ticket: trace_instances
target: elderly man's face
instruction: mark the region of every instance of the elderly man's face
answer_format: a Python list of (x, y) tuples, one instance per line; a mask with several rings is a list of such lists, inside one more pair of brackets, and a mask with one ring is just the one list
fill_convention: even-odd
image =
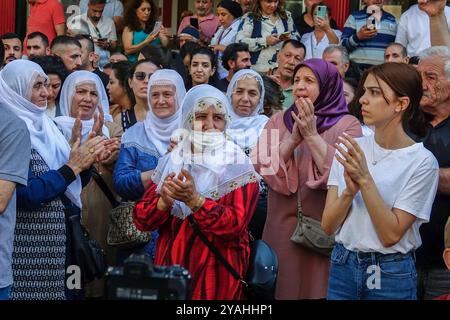
[(197, 15), (201, 17), (206, 16), (210, 11), (212, 7), (212, 0), (196, 0), (195, 3), (195, 7)]
[(440, 107), (450, 104), (450, 81), (444, 70), (444, 62), (442, 58), (436, 56), (432, 56), (424, 59), (421, 59), (417, 67), (417, 69), (421, 75), (423, 83), (423, 96), (420, 103), (423, 110), (432, 114), (437, 114)]

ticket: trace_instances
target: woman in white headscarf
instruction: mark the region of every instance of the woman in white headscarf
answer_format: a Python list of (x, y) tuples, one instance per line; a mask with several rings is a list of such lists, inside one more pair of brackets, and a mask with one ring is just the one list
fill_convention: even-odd
[[(67, 77), (61, 90), (60, 101), (60, 111), (62, 116), (56, 117), (55, 121), (67, 140), (70, 140), (75, 126), (75, 131), (80, 131), (79, 124), (81, 124), (81, 141), (83, 142), (88, 139), (92, 131), (100, 131), (95, 133), (109, 139), (106, 142), (108, 149), (111, 153), (105, 160), (97, 162), (94, 166), (95, 170), (93, 178), (83, 190), (81, 197), (83, 205), (82, 216), (83, 222), (89, 230), (91, 238), (97, 241), (106, 253), (108, 265), (113, 265), (115, 253), (110, 246), (107, 246), (107, 236), (109, 221), (109, 213), (113, 205), (99, 186), (97, 179), (101, 179), (112, 191), (112, 175), (117, 158), (120, 145), (120, 138), (123, 132), (121, 126), (113, 122), (109, 110), (109, 105), (104, 87), (100, 79), (96, 74), (86, 71), (75, 71)], [(102, 280), (97, 280), (86, 287), (86, 296), (98, 298), (104, 294), (104, 284)], [(76, 122), (79, 117), (81, 122)]]
[[(186, 93), (183, 80), (175, 70), (161, 69), (151, 75), (148, 85), (148, 101), (149, 109), (145, 121), (137, 123), (126, 131), (122, 137), (120, 154), (114, 171), (113, 180), (114, 190), (126, 201), (134, 201), (139, 199), (144, 193), (152, 174), (158, 163), (158, 159), (166, 153), (170, 142), (171, 136), (180, 126), (181, 112), (181, 103)], [(154, 233), (151, 241), (144, 250), (152, 256), (154, 253), (155, 241), (158, 234)], [(118, 255), (118, 260), (122, 260), (128, 252)]]
[[(235, 143), (239, 145), (248, 156), (256, 145), (261, 134), (269, 118), (263, 114), (264, 108), (265, 89), (263, 80), (259, 73), (250, 69), (243, 69), (234, 74), (227, 89), (227, 96), (230, 102), (230, 108), (229, 112), (232, 120), (230, 125), (227, 130), (227, 134)], [(262, 179), (260, 182), (260, 196), (258, 200), (258, 204), (249, 226), (252, 235), (256, 240), (261, 238), (267, 214), (267, 186)]]
[(17, 189), (17, 216), (13, 258), (14, 285), (12, 289), (12, 299), (66, 299), (65, 284), (66, 263), (70, 264), (70, 256), (65, 251), (70, 239), (66, 236), (65, 209), (71, 214), (80, 214), (81, 202), (80, 195), (85, 171), (89, 168), (98, 156), (104, 152), (104, 143), (101, 137), (92, 138), (81, 145), (78, 138), (71, 147), (51, 119), (45, 114), (48, 93), (46, 87), (48, 79), (40, 66), (27, 60), (16, 60), (8, 64), (0, 73), (0, 101), (26, 123), (30, 135), (32, 147), (28, 182), (27, 187)]
[(246, 154), (249, 154), (256, 145), (259, 137), (269, 118), (263, 114), (264, 110), (264, 98), (265, 92), (263, 79), (258, 73), (250, 69), (243, 69), (234, 74), (227, 89), (227, 96), (230, 102), (230, 108), (229, 113), (231, 117), (231, 123), (227, 130), (227, 135), (237, 144), (241, 147)]
[[(60, 108), (61, 116), (55, 118), (54, 120), (68, 141), (71, 137), (76, 118), (80, 115), (81, 125), (81, 142), (86, 141), (90, 133), (94, 127), (94, 121), (95, 117), (99, 117), (100, 113), (104, 115), (104, 119), (99, 118), (99, 123), (110, 122), (114, 121), (109, 113), (109, 104), (107, 94), (99, 77), (94, 73), (87, 71), (74, 71), (65, 80), (60, 93)], [(101, 132), (96, 132), (108, 138), (110, 137), (109, 131), (107, 126), (101, 125)]]
[(257, 203), (258, 189), (257, 176), (249, 159), (236, 144), (226, 138), (225, 131), (229, 123), (228, 108), (228, 101), (225, 95), (217, 89), (209, 85), (200, 85), (191, 89), (184, 99), (182, 108), (183, 140), (172, 151), (161, 158), (143, 198), (137, 202), (133, 213), (136, 226), (143, 231), (159, 230), (159, 235), (154, 264), (167, 266), (178, 264), (187, 269), (192, 274), (192, 299), (243, 299), (242, 283), (236, 280), (196, 234), (190, 223), (191, 218), (203, 233), (217, 248), (239, 274), (243, 277), (248, 267), (250, 247), (247, 227)]

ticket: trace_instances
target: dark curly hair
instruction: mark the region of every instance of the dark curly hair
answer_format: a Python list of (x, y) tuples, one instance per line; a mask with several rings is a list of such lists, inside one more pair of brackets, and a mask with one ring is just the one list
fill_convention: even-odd
[(124, 16), (124, 24), (132, 31), (137, 31), (142, 30), (136, 12), (139, 7), (140, 7), (142, 3), (146, 2), (150, 4), (151, 9), (150, 16), (145, 26), (144, 31), (146, 33), (150, 33), (153, 29), (158, 18), (158, 8), (155, 4), (153, 0), (129, 0), (127, 4)]

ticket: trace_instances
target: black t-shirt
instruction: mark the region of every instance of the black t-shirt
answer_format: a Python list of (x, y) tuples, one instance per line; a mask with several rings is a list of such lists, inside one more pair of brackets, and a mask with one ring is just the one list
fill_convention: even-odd
[[(423, 224), (420, 228), (420, 232), (423, 244), (417, 251), (417, 264), (421, 267), (433, 267), (446, 268), (442, 256), (444, 248), (444, 231), (446, 222), (450, 215), (450, 195), (443, 194), (438, 191), (434, 201), (429, 223)], [(437, 160), (440, 168), (450, 168), (450, 117), (449, 117), (436, 126), (431, 128), (427, 136), (423, 141), (425, 147), (433, 153)]]
[(227, 92), (228, 84), (229, 86), (229, 81), (225, 78), (218, 80), (217, 83), (217, 88), (221, 91), (225, 93)]
[[(306, 14), (306, 12), (305, 12), (295, 21), (294, 22), (298, 31), (300, 35), (301, 36), (306, 33), (313, 32), (315, 28), (310, 26), (305, 22), (304, 17)], [(333, 18), (330, 21), (330, 27), (333, 29), (338, 29), (336, 23)]]
[[(91, 72), (95, 73), (100, 78), (103, 84), (106, 91), (107, 92), (108, 92), (107, 88), (109, 81), (109, 76), (100, 70), (100, 69), (97, 68), (93, 71)], [(108, 96), (108, 102), (109, 100), (109, 94)]]

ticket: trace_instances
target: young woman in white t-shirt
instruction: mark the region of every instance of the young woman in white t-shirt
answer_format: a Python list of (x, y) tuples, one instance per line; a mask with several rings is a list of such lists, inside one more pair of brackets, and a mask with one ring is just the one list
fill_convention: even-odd
[(426, 122), (419, 105), (422, 94), (422, 84), (420, 76), (414, 68), (408, 65), (399, 63), (388, 63), (370, 68), (364, 83), (364, 93), (360, 99), (365, 124), (375, 127), (375, 134), (355, 139), (348, 136), (340, 137), (336, 146), (337, 150), (328, 181), (328, 193), (322, 220), (322, 227), (327, 234), (336, 234), (336, 245), (332, 253), (327, 299), (416, 299), (417, 277), (414, 260), (414, 252), (421, 244), (419, 228), (422, 223), (428, 222), (437, 187), (439, 172), (437, 160), (421, 143), (416, 143), (405, 133), (404, 126), (408, 126), (411, 131), (419, 136), (425, 134)]

